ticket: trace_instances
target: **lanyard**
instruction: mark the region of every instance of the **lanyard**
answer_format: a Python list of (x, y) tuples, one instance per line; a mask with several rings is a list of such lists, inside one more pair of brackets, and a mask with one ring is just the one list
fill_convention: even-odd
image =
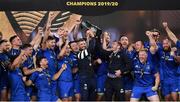
[(147, 63), (143, 64), (141, 62), (141, 68), (140, 75), (141, 73), (140, 78), (144, 77), (143, 76), (146, 68)]
[(110, 56), (110, 65), (112, 63), (113, 59), (113, 57), (117, 55), (118, 52), (114, 52), (116, 53), (112, 52)]
[(51, 82), (49, 73), (48, 72), (44, 70), (44, 71), (41, 72), (46, 76), (46, 77), (48, 81), (49, 86)]

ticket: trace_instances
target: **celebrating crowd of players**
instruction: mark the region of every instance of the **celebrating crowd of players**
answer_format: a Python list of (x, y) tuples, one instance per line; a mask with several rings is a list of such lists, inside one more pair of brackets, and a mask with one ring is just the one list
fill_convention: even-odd
[[(56, 36), (50, 33), (50, 26), (51, 22), (48, 22), (45, 30), (39, 27), (36, 35), (30, 43), (31, 44), (23, 44), (18, 36), (15, 35), (10, 37), (9, 41), (2, 39), (0, 41), (0, 96), (1, 101), (11, 100), (12, 101), (67, 101), (99, 101), (104, 100), (109, 101), (113, 100), (118, 101), (137, 101), (141, 100), (160, 101), (160, 99), (168, 101), (175, 101), (180, 100), (180, 74), (180, 69), (179, 65), (180, 61), (180, 41), (168, 27), (166, 22), (163, 23), (164, 28), (168, 35), (168, 37), (161, 42), (158, 41), (160, 34), (159, 30), (154, 29), (150, 31), (146, 31), (145, 33), (150, 40), (147, 42), (137, 41), (134, 43), (130, 44), (126, 35), (122, 35), (118, 41), (113, 41), (111, 46), (110, 43), (111, 40), (110, 33), (107, 32), (97, 35), (97, 31), (90, 27), (85, 33), (85, 38), (75, 38), (71, 41), (68, 40), (68, 32), (66, 28), (60, 28)], [(176, 46), (174, 47), (171, 46), (171, 39)]]

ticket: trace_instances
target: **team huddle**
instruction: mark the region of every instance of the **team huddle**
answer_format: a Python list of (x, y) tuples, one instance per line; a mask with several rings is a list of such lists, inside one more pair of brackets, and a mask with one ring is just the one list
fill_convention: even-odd
[[(5, 39), (0, 39), (0, 97), (1, 101), (8, 101), (6, 100), (15, 101), (113, 101), (111, 100), (120, 101), (131, 101), (133, 102), (141, 100), (158, 101), (162, 100), (171, 101), (176, 101), (180, 100), (180, 42), (175, 35), (169, 28), (167, 23), (163, 21), (163, 25), (168, 37), (161, 42), (159, 41), (160, 33), (157, 29), (144, 32), (149, 39), (146, 43), (140, 40), (130, 44), (127, 36), (122, 34), (118, 41), (112, 41), (110, 32), (100, 32), (92, 27), (90, 27), (84, 32), (85, 38), (79, 38), (73, 34), (74, 38), (70, 41), (68, 38), (68, 32), (66, 28), (60, 28), (56, 34), (50, 32), (50, 28), (51, 22), (47, 22), (46, 27), (43, 29), (39, 26), (36, 35), (29, 44), (23, 44), (17, 35), (10, 37), (9, 41)], [(171, 39), (176, 46), (174, 47), (171, 46)]]

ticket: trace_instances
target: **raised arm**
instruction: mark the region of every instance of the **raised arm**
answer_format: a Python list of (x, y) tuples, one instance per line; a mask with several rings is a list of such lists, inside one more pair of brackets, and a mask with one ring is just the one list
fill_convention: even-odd
[(65, 44), (58, 55), (58, 59), (64, 58), (63, 57), (64, 55), (67, 47), (68, 45), (68, 40), (66, 40)]
[[(38, 39), (40, 35), (38, 31), (37, 32), (35, 36), (30, 43), (33, 47), (36, 43), (37, 38)], [(39, 30), (39, 27), (38, 28)]]
[(168, 23), (166, 22), (164, 22), (162, 23), (164, 28), (167, 33), (169, 38), (176, 44), (176, 43), (178, 40), (178, 39), (175, 35), (170, 29), (168, 26)]
[(54, 20), (56, 16), (60, 13), (59, 11), (53, 12), (54, 11), (50, 12), (49, 13), (47, 21), (45, 28), (44, 35), (42, 43), (42, 48), (45, 49), (46, 48), (45, 43), (48, 37), (51, 32), (50, 30), (52, 21)]
[(152, 54), (156, 54), (154, 53), (156, 52), (158, 48), (154, 38), (152, 37), (152, 33), (150, 31), (146, 31), (146, 35), (148, 36), (150, 44), (150, 51)]
[(33, 45), (31, 44), (32, 45), (34, 50), (37, 50), (41, 42), (42, 38), (43, 31), (42, 27), (38, 27), (38, 31), (36, 36), (38, 37), (34, 39), (36, 40), (34, 41), (35, 43)]
[(78, 34), (81, 22), (82, 21), (78, 20), (77, 19), (76, 24), (73, 31), (73, 39), (76, 40), (78, 39)]
[(45, 43), (50, 33), (51, 21), (51, 19), (49, 22), (48, 20), (45, 28), (44, 35), (42, 43), (42, 49), (45, 49), (46, 48), (46, 44)]
[(100, 49), (103, 54), (105, 54), (105, 56), (109, 56), (112, 52), (112, 50), (107, 48), (107, 44), (106, 37), (105, 35), (103, 39), (102, 37), (102, 48)]
[(103, 44), (102, 42), (102, 48), (105, 50), (107, 50), (107, 46), (106, 37), (105, 35), (103, 39), (102, 38), (103, 42), (102, 40)]

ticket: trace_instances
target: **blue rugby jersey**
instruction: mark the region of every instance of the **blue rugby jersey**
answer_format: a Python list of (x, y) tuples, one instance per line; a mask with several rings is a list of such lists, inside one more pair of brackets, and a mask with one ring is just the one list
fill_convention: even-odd
[(7, 89), (8, 83), (8, 71), (9, 69), (7, 68), (11, 67), (8, 65), (12, 64), (10, 62), (10, 60), (6, 53), (0, 53), (0, 90), (4, 88), (5, 86)]
[(43, 56), (47, 58), (46, 59), (48, 60), (48, 67), (49, 73), (51, 76), (52, 78), (55, 73), (56, 73), (57, 69), (57, 55), (54, 50), (50, 49), (47, 49), (43, 51)]
[[(71, 52), (69, 56), (72, 60), (72, 64), (73, 62), (72, 68), (78, 68), (78, 61), (77, 54), (72, 52)], [(74, 73), (73, 72), (73, 77), (74, 79), (78, 79), (79, 77), (79, 76), (78, 72)]]
[(58, 69), (57, 67), (58, 71), (57, 69), (58, 72), (62, 67), (63, 64), (66, 64), (67, 68), (62, 72), (58, 79), (60, 81), (73, 81), (72, 74), (72, 69), (73, 63), (72, 59), (68, 56), (65, 56), (64, 58), (58, 61)]
[(134, 78), (134, 86), (146, 87), (147, 86), (153, 86), (155, 81), (154, 73), (155, 74), (158, 72), (157, 69), (156, 69), (151, 61), (152, 60), (146, 60), (148, 61), (144, 64), (142, 63), (138, 60), (137, 60), (132, 64), (134, 64), (134, 68), (133, 68), (135, 80)]
[(16, 49), (12, 48), (8, 53), (8, 55), (12, 62), (16, 57), (18, 57), (20, 55), (21, 51), (21, 49)]
[(162, 71), (160, 75), (162, 75), (163, 79), (166, 80), (176, 80), (177, 76), (177, 72), (176, 74), (178, 66), (178, 65), (175, 61), (173, 56), (170, 55), (170, 52), (166, 52), (162, 50), (159, 49), (158, 52), (160, 56), (160, 68), (161, 70), (159, 71)]
[(18, 68), (14, 69), (16, 70), (11, 70), (9, 74), (10, 87), (11, 91), (11, 100), (14, 100), (15, 97), (15, 100), (18, 96), (19, 98), (17, 99), (22, 99), (22, 102), (24, 100), (25, 102), (24, 98), (25, 100), (27, 96), (25, 89), (25, 86), (23, 81), (22, 78), (23, 76), (21, 70)]

